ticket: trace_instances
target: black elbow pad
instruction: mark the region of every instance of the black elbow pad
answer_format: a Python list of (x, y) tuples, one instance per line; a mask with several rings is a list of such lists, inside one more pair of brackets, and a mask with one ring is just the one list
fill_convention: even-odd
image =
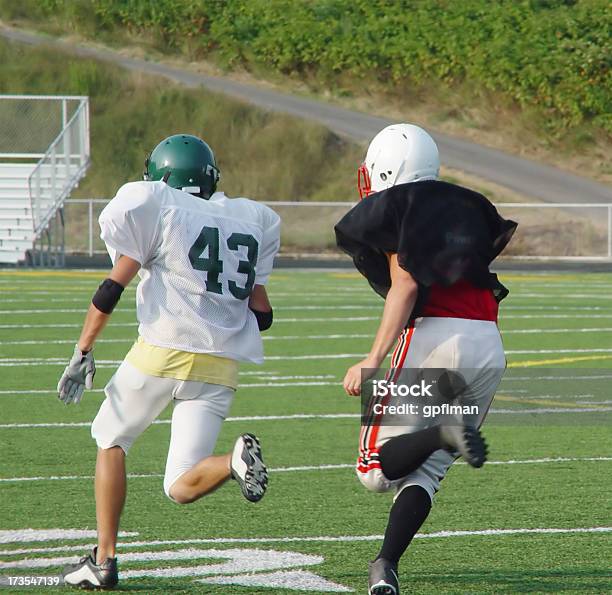
[(98, 288), (92, 299), (92, 304), (100, 311), (105, 314), (111, 314), (119, 300), (124, 289), (125, 288), (115, 281), (107, 277)]
[(264, 312), (252, 309), (251, 310), (255, 316), (257, 320), (258, 326), (260, 331), (264, 331), (270, 328), (272, 324), (273, 320), (273, 311), (271, 310), (268, 312)]

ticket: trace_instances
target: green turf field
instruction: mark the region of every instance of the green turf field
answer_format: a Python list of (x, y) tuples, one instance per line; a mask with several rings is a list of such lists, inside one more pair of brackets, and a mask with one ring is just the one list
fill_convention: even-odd
[[(225, 425), (217, 449), (227, 451), (238, 433), (249, 430), (260, 435), (271, 474), (269, 494), (259, 505), (249, 505), (231, 483), (198, 503), (182, 507), (168, 501), (161, 489), (169, 433), (168, 410), (137, 442), (128, 456), (129, 483), (120, 552), (121, 588), (146, 593), (288, 593), (302, 585), (314, 592), (366, 592), (367, 562), (376, 553), (392, 496), (368, 493), (353, 472), (359, 426), (359, 402), (344, 396), (340, 383), (347, 367), (367, 352), (383, 303), (355, 273), (280, 271), (270, 281), (270, 294), (275, 307), (275, 324), (265, 338), (267, 361), (262, 367), (244, 366), (231, 417)], [(501, 275), (512, 293), (502, 306), (501, 322), (511, 375), (526, 370), (544, 383), (528, 399), (511, 383), (498, 395), (484, 432), (490, 445), (490, 463), (478, 471), (457, 463), (447, 476), (428, 520), (399, 567), (405, 593), (555, 593), (567, 591), (598, 593), (610, 591), (611, 470), (610, 395), (585, 381), (584, 390), (570, 388), (586, 375), (597, 376), (608, 387), (612, 378), (612, 277), (608, 275), (518, 274)], [(64, 563), (82, 554), (93, 541), (90, 535), (56, 532), (95, 529), (92, 474), (96, 448), (87, 428), (102, 400), (101, 390), (135, 338), (134, 289), (128, 289), (95, 351), (98, 368), (94, 390), (86, 393), (80, 406), (64, 407), (55, 397), (54, 388), (78, 335), (83, 313), (104, 272), (57, 272), (0, 271), (0, 400), (1, 404), (0, 509), (1, 576), (54, 576)], [(551, 368), (564, 368), (565, 380), (551, 380)], [(56, 592), (53, 588), (36, 587), (35, 592)]]

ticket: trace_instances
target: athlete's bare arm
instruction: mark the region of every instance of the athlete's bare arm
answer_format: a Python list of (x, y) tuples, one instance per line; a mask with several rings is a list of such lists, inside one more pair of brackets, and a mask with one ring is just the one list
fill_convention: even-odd
[(272, 310), (272, 307), (269, 300), (265, 286), (261, 285), (255, 285), (253, 289), (249, 298), (249, 308), (262, 312), (268, 312)]
[(412, 275), (400, 267), (398, 263), (397, 254), (390, 254), (389, 259), (391, 286), (387, 295), (380, 325), (369, 354), (365, 359), (353, 366), (347, 371), (343, 385), (348, 395), (357, 396), (361, 393), (362, 369), (374, 369), (379, 368), (408, 321), (417, 300), (418, 286)]
[[(77, 344), (79, 348), (82, 352), (90, 351), (93, 347), (95, 341), (102, 331), (109, 319), (111, 315), (102, 312), (92, 304), (90, 304), (83, 326), (81, 334)], [(108, 277), (125, 288), (136, 275), (141, 267), (140, 263), (130, 257), (122, 255), (118, 259)]]

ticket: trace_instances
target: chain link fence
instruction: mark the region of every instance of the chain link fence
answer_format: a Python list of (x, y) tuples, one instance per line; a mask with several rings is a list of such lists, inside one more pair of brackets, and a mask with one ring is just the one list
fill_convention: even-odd
[(38, 159), (42, 157), (51, 143), (55, 140), (79, 107), (83, 97), (68, 96), (61, 98), (49, 96), (2, 95), (2, 106), (0, 110), (0, 159)]
[[(519, 227), (509, 247), (504, 253), (504, 257), (516, 259), (589, 259), (612, 260), (612, 204), (502, 203), (495, 205), (503, 216), (519, 222)], [(355, 203), (342, 202), (267, 202), (283, 219), (281, 254), (306, 257), (321, 256), (335, 257), (340, 253), (336, 247), (333, 226)], [(108, 201), (104, 199), (69, 199), (65, 204), (67, 252), (91, 255), (106, 253), (105, 246), (99, 238), (98, 216)]]
[(44, 230), (55, 213), (84, 174), (89, 164), (90, 157), (89, 136), (89, 121), (88, 100), (85, 98), (79, 102), (77, 108), (64, 124), (60, 132), (46, 150), (29, 177), (29, 186), (31, 201), (34, 232), (37, 237)]
[(519, 226), (512, 241), (503, 255), (521, 259), (536, 259), (540, 258), (561, 259), (597, 258), (612, 261), (612, 203), (581, 204), (515, 203), (496, 204), (501, 215), (518, 222)]

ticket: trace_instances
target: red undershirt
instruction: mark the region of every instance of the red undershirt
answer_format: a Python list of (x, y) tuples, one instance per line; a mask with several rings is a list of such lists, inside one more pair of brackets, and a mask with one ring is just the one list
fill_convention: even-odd
[(491, 290), (478, 288), (465, 280), (460, 280), (452, 285), (445, 287), (435, 284), (431, 286), (427, 301), (421, 312), (421, 316), (428, 317), (445, 317), (492, 321), (496, 322), (498, 315), (498, 304)]

